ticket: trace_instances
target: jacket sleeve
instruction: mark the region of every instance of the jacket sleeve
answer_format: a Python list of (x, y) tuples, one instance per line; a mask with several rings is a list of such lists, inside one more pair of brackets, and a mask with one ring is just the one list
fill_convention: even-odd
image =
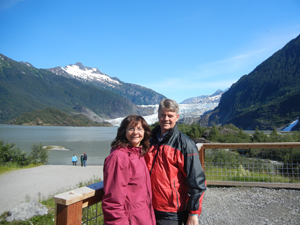
[(104, 191), (104, 195), (102, 201), (102, 206), (104, 217), (105, 224), (111, 224), (118, 225), (116, 224), (124, 225), (128, 224), (128, 219), (125, 212), (125, 204), (127, 193), (127, 186), (129, 182), (128, 165), (125, 159), (122, 155), (112, 155), (105, 160), (104, 171), (104, 185), (103, 187)]
[(197, 148), (195, 144), (190, 140), (191, 141), (187, 141), (186, 145), (185, 158), (185, 166), (184, 164), (186, 175), (186, 183), (189, 188), (188, 190), (188, 194), (187, 209), (189, 210), (190, 214), (199, 214), (200, 216), (202, 209), (202, 202), (204, 194), (206, 188), (205, 175), (202, 167), (200, 162), (198, 149)]

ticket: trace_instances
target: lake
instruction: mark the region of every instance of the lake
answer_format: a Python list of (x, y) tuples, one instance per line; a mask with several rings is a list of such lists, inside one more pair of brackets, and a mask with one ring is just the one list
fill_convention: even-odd
[(66, 165), (71, 164), (71, 159), (74, 153), (77, 157), (80, 166), (80, 157), (85, 151), (88, 157), (87, 165), (101, 165), (104, 163), (104, 159), (109, 155), (111, 149), (110, 144), (115, 137), (117, 132), (118, 127), (70, 127), (48, 126), (27, 126), (5, 125), (0, 125), (0, 139), (6, 143), (13, 143), (23, 151), (30, 152), (33, 144), (41, 144), (44, 146), (62, 146), (70, 151), (64, 151), (52, 150), (50, 153), (48, 163), (54, 165)]

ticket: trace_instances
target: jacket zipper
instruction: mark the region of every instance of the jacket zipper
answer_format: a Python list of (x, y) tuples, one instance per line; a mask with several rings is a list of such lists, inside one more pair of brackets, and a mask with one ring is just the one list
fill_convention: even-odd
[[(155, 218), (153, 218), (153, 214), (151, 212), (152, 204), (152, 200), (151, 195), (148, 188), (150, 186), (151, 188), (151, 181), (149, 186), (148, 181), (146, 178), (146, 184), (148, 191), (149, 204), (150, 214), (152, 221), (151, 220), (152, 224), (151, 222), (152, 225), (154, 220), (155, 222)], [(145, 165), (145, 173), (149, 172), (148, 171), (147, 167)]]
[(155, 162), (160, 148), (160, 144), (158, 144), (158, 148), (153, 161), (152, 166), (149, 173), (150, 173), (150, 177), (151, 176), (152, 168), (153, 170), (154, 164)]
[(179, 203), (178, 194), (175, 184), (175, 179), (174, 181), (174, 189), (176, 194), (177, 208), (178, 210), (179, 208)]

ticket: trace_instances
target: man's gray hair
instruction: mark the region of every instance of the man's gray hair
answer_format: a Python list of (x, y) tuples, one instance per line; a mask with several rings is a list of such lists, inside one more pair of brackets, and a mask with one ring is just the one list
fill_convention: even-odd
[(175, 101), (171, 99), (162, 99), (159, 105), (158, 112), (161, 110), (163, 110), (172, 111), (176, 113), (177, 116), (179, 112), (179, 107), (176, 101)]

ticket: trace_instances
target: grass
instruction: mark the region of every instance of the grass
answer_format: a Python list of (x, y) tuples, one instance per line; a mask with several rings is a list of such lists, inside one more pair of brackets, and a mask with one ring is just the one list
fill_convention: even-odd
[(4, 166), (1, 165), (0, 168), (0, 175), (1, 175), (14, 171), (18, 170), (23, 169), (33, 168), (44, 164), (30, 164), (26, 166), (21, 166), (15, 163), (6, 163), (6, 165)]
[(82, 224), (86, 224), (89, 220), (89, 224), (101, 225), (104, 224), (104, 221), (102, 209), (102, 202), (97, 203), (89, 207), (83, 209), (82, 216)]
[(212, 181), (231, 181), (252, 182), (263, 182), (284, 183), (300, 183), (300, 180), (296, 180), (288, 177), (286, 177), (280, 174), (270, 174), (266, 172), (261, 172), (259, 171), (255, 172), (251, 172), (241, 167), (237, 169), (231, 168), (224, 168), (206, 165), (205, 171), (206, 179)]
[[(298, 164), (299, 159), (297, 157), (294, 159), (296, 163), (290, 162), (283, 162), (277, 154), (272, 156), (276, 159), (272, 161), (266, 157), (270, 155), (268, 155), (263, 158), (259, 158), (259, 155), (252, 151), (253, 157), (248, 157), (244, 155), (241, 155), (236, 151), (214, 150), (216, 151), (208, 151), (206, 155), (205, 162), (205, 173), (207, 180), (214, 181), (229, 181), (252, 182), (279, 183), (300, 183), (299, 174), (299, 168)], [(286, 152), (278, 151), (277, 153), (288, 153)], [(258, 153), (262, 153), (259, 150)]]

